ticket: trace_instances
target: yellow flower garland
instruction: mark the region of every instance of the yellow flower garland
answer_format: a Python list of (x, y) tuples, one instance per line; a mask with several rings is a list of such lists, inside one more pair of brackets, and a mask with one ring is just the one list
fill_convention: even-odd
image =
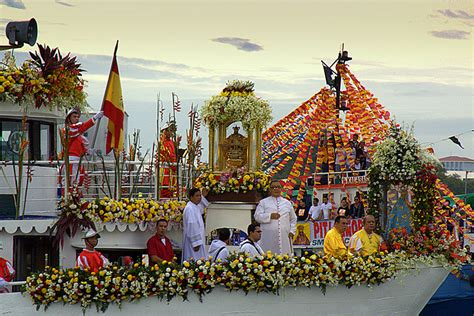
[(159, 201), (141, 198), (133, 199), (124, 198), (120, 200), (116, 200), (105, 197), (91, 202), (90, 202), (87, 208), (86, 213), (91, 219), (99, 221), (103, 223), (119, 221), (126, 223), (154, 222), (161, 218), (163, 218), (171, 222), (181, 223), (184, 209), (186, 205), (186, 202), (173, 200), (165, 201)]

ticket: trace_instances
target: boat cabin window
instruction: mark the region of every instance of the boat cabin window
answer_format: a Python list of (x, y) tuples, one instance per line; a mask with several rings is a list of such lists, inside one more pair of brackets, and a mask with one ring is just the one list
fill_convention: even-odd
[[(18, 140), (20, 137), (21, 125), (21, 121), (10, 120), (6, 120), (2, 119), (0, 122), (1, 133), (1, 137), (0, 139), (1, 143), (0, 160), (7, 161), (18, 160)], [(26, 135), (26, 136), (28, 140), (28, 135)]]
[(40, 151), (40, 160), (49, 160), (51, 157), (52, 148), (52, 144), (50, 141), (52, 136), (51, 129), (51, 124), (40, 124), (40, 147), (39, 145)]
[[(44, 121), (32, 120), (28, 120), (26, 138), (29, 142), (28, 150), (25, 159), (38, 160), (49, 160), (55, 157), (55, 128), (54, 123)], [(20, 143), (22, 124), (20, 119), (10, 119), (0, 118), (0, 161), (5, 161), (18, 160), (18, 154)]]

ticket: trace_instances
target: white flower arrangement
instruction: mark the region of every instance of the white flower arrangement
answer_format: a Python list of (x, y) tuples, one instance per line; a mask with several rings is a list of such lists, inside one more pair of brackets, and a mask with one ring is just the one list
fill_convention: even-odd
[(224, 89), (219, 95), (211, 97), (211, 99), (207, 100), (201, 110), (201, 116), (206, 124), (212, 127), (216, 127), (220, 124), (225, 124), (238, 121), (242, 122), (244, 129), (248, 131), (257, 127), (264, 127), (272, 120), (270, 104), (267, 101), (255, 96), (253, 89), (254, 84), (249, 81), (245, 82), (237, 80), (228, 83)]
[(395, 183), (400, 182), (398, 183), (410, 184), (415, 180), (417, 171), (421, 165), (419, 154), (422, 151), (419, 144), (413, 135), (413, 130), (405, 131), (393, 124), (390, 130), (388, 137), (381, 143), (377, 145), (373, 158), (371, 168), (375, 169), (379, 171), (379, 179)]

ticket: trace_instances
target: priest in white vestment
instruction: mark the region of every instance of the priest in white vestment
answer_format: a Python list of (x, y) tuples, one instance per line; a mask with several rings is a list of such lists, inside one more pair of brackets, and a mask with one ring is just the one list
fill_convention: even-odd
[(205, 230), (203, 218), (204, 209), (208, 206), (208, 202), (199, 189), (194, 188), (189, 191), (189, 198), (190, 200), (185, 207), (183, 215), (183, 252), (182, 261), (188, 261), (192, 258), (196, 260), (203, 258), (207, 260), (208, 254), (205, 248)]
[(261, 224), (262, 236), (260, 243), (261, 246), (264, 251), (270, 251), (276, 254), (286, 254), (293, 255), (292, 240), (296, 232), (296, 228), (297, 218), (292, 205), (289, 201), (281, 196), (282, 186), (279, 181), (273, 180), (270, 185), (270, 190), (271, 196), (261, 200), (256, 209), (254, 217), (257, 222)]

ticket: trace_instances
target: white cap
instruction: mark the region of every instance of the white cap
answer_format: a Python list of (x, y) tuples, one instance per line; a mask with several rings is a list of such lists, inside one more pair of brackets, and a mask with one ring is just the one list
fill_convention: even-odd
[(165, 123), (163, 129), (162, 127), (162, 131), (167, 129), (171, 127), (171, 126), (175, 126), (176, 128), (176, 122), (174, 120), (170, 120), (172, 121), (169, 121)]
[(100, 236), (98, 232), (97, 232), (93, 229), (90, 229), (86, 230), (83, 234), (82, 240), (83, 239), (87, 239), (92, 237), (97, 236), (97, 238), (100, 238)]
[(79, 108), (74, 107), (72, 108), (67, 112), (66, 117), (66, 121), (70, 115), (74, 113), (76, 113), (80, 115), (81, 115), (81, 112)]

